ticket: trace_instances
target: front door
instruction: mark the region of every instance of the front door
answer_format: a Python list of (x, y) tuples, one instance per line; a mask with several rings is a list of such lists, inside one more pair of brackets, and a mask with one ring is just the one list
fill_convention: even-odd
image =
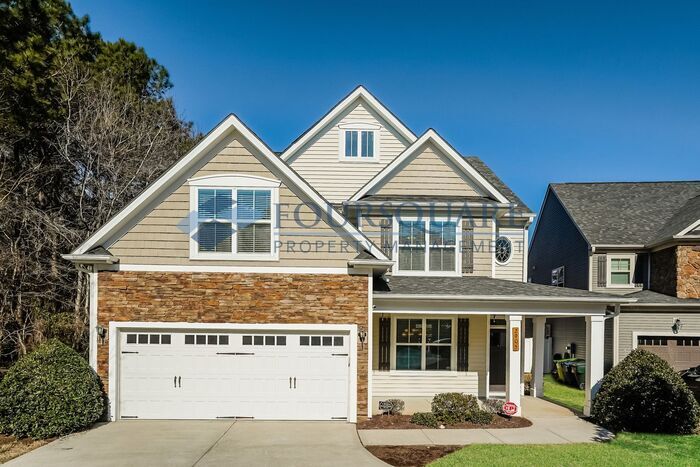
[(490, 363), (489, 384), (492, 386), (505, 386), (506, 360), (506, 329), (490, 329)]

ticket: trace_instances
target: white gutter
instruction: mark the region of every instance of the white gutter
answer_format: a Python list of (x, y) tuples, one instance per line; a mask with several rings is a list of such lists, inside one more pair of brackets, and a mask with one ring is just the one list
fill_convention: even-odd
[(596, 248), (613, 249), (643, 249), (647, 247), (643, 244), (594, 244), (590, 246), (592, 253), (595, 253)]
[(355, 266), (360, 267), (364, 266), (367, 267), (384, 267), (388, 268), (394, 265), (394, 261), (376, 260), (349, 260), (348, 265), (355, 267)]
[(662, 302), (654, 303), (641, 303), (637, 302), (635, 303), (626, 305), (622, 304), (621, 306), (628, 306), (636, 308), (639, 307), (696, 307), (700, 307), (700, 302), (694, 303), (660, 303)]
[(638, 299), (624, 298), (575, 297), (526, 296), (518, 295), (503, 296), (497, 295), (455, 295), (421, 294), (398, 294), (374, 293), (375, 299), (406, 300), (444, 300), (451, 301), (455, 300), (472, 301), (506, 301), (555, 302), (575, 302), (604, 303), (609, 304), (636, 303)]

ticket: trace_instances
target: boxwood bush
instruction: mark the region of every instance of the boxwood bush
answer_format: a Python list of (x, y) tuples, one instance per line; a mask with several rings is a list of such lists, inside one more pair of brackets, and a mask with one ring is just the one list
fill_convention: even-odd
[(409, 422), (416, 424), (432, 428), (436, 428), (439, 426), (439, 422), (435, 416), (435, 415), (430, 412), (417, 412), (412, 415)]
[(489, 424), (492, 420), (492, 415), (481, 409), (478, 399), (474, 396), (460, 393), (442, 393), (434, 396), (431, 405), (432, 412), (436, 419), (445, 424), (456, 424), (466, 422), (471, 422), (481, 424)]
[(636, 349), (606, 375), (602, 380), (600, 388), (593, 402), (592, 417), (601, 425), (614, 431), (647, 432), (677, 434), (686, 434), (696, 432), (700, 419), (700, 408), (692, 393), (682, 379), (666, 361), (652, 353), (641, 349)]
[(45, 438), (63, 435), (89, 427), (103, 415), (105, 407), (104, 396), (99, 378), (83, 357), (58, 340), (51, 340), (38, 347), (35, 351), (20, 359), (6, 374), (0, 383), (0, 431), (19, 437)]

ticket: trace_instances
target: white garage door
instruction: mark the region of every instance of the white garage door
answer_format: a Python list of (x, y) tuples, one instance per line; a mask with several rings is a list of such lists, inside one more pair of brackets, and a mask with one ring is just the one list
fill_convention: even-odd
[(120, 362), (119, 411), (121, 418), (160, 419), (207, 419), (241, 417), (283, 420), (321, 420), (344, 419), (348, 418), (349, 380), (348, 333), (248, 331), (174, 331), (130, 330), (120, 332)]

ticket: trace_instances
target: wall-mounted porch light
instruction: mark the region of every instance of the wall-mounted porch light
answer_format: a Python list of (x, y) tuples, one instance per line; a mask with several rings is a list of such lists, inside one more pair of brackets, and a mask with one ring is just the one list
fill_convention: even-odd
[(682, 328), (682, 324), (680, 319), (678, 318), (676, 318), (673, 325), (672, 326), (672, 331), (674, 334), (678, 334)]
[(96, 333), (98, 337), (99, 341), (100, 344), (104, 344), (106, 339), (107, 333), (107, 329), (101, 325), (97, 325), (96, 328)]
[(364, 347), (364, 343), (367, 337), (367, 333), (365, 329), (361, 327), (360, 326), (358, 333), (358, 338), (361, 344), (361, 349), (362, 351)]

